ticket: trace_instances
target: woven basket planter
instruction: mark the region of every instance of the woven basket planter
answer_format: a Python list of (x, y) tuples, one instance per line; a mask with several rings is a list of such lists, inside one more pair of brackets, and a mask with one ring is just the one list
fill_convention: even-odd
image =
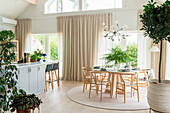
[(162, 80), (161, 83), (158, 83), (158, 80), (154, 79), (150, 81), (149, 82), (149, 87), (147, 96), (148, 102), (150, 106), (150, 108), (156, 111), (168, 113), (170, 113), (170, 80)]

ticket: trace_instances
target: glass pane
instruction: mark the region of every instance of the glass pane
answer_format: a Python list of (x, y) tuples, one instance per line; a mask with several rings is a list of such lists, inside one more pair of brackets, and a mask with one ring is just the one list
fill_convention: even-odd
[(79, 9), (79, 0), (63, 0), (63, 11), (61, 12), (67, 12), (78, 11)]
[(58, 60), (58, 50), (57, 41), (57, 37), (55, 36), (51, 36), (50, 39), (50, 59), (53, 61)]
[(84, 0), (84, 10), (93, 10), (102, 9), (117, 8), (122, 8), (122, 0)]
[(32, 41), (32, 52), (37, 50), (38, 49), (43, 51), (44, 53), (45, 51), (45, 36), (43, 35), (36, 35), (38, 36), (33, 36)]

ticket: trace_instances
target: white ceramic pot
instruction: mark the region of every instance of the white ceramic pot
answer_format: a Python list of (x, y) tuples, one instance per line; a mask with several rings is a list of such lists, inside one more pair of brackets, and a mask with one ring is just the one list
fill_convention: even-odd
[(161, 83), (158, 83), (158, 80), (154, 79), (152, 80), (150, 80), (149, 83), (149, 87), (147, 96), (148, 102), (150, 106), (151, 109), (152, 107), (152, 109), (157, 111), (162, 112), (170, 113), (170, 80), (162, 80)]

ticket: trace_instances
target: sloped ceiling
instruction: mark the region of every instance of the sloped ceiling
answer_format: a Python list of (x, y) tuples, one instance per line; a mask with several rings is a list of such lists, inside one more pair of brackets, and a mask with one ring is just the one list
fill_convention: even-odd
[(0, 16), (3, 16), (9, 18), (14, 19), (19, 16), (23, 11), (24, 13), (24, 11), (30, 4), (24, 0), (0, 0)]

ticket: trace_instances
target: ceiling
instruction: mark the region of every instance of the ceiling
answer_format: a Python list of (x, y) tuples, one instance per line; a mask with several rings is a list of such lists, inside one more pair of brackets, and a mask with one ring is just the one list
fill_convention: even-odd
[(9, 18), (14, 19), (20, 15), (30, 4), (24, 0), (0, 0), (0, 16), (3, 16)]

